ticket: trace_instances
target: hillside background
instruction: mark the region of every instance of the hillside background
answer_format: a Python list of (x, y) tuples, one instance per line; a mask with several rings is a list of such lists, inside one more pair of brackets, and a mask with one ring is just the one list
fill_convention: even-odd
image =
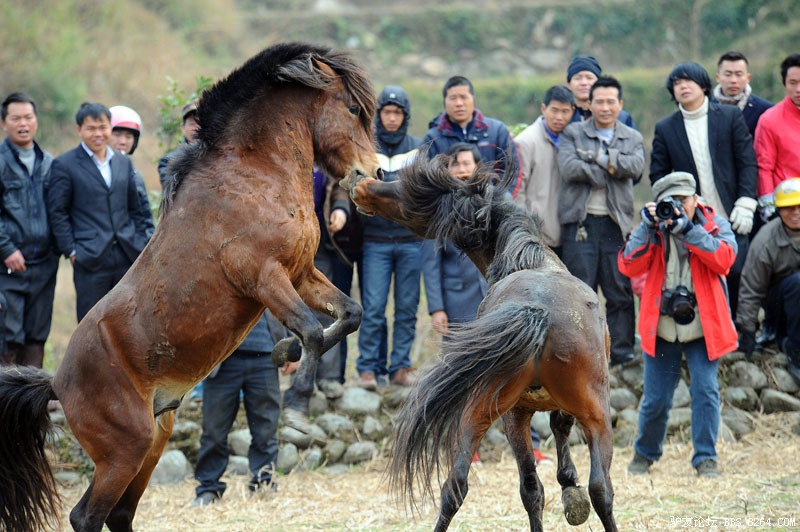
[[(166, 95), (169, 76), (188, 94), (195, 89), (197, 76), (221, 77), (265, 46), (288, 39), (307, 40), (353, 50), (367, 67), (378, 91), (385, 83), (404, 85), (412, 101), (411, 133), (423, 136), (429, 120), (442, 110), (441, 85), (450, 74), (465, 74), (475, 82), (478, 108), (510, 125), (531, 122), (537, 115), (543, 92), (551, 85), (565, 82), (565, 67), (576, 53), (597, 56), (605, 72), (619, 77), (624, 87), (624, 107), (633, 115), (650, 148), (655, 122), (675, 109), (664, 87), (666, 75), (677, 62), (692, 60), (702, 63), (713, 76), (719, 54), (735, 48), (750, 58), (754, 92), (775, 102), (783, 96), (777, 65), (789, 53), (800, 51), (800, 2), (793, 0), (484, 0), (480, 1), (286, 0), (4, 0), (0, 8), (0, 94), (23, 90), (34, 96), (39, 107), (39, 143), (56, 156), (78, 143), (73, 116), (82, 101), (128, 105), (141, 113), (145, 130), (133, 160), (152, 190), (159, 190), (155, 162), (164, 152), (154, 134), (161, 123), (159, 95)], [(61, 271), (51, 349), (60, 352), (76, 321), (69, 297), (71, 271)], [(647, 185), (638, 186), (637, 198), (648, 197)]]

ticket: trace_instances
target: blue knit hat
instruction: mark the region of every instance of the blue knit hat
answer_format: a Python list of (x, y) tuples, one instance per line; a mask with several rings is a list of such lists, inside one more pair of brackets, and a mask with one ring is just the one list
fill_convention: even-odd
[(600, 77), (602, 70), (596, 58), (592, 56), (575, 56), (567, 69), (567, 82), (569, 82), (574, 75), (582, 71), (587, 71), (592, 72), (595, 76)]

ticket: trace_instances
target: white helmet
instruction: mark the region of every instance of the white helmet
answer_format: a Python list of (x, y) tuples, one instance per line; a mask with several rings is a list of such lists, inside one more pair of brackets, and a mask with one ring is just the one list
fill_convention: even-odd
[(134, 136), (134, 143), (128, 155), (132, 155), (138, 144), (139, 137), (142, 130), (142, 121), (138, 113), (129, 107), (118, 105), (110, 108), (112, 130), (118, 128), (124, 128), (130, 130)]

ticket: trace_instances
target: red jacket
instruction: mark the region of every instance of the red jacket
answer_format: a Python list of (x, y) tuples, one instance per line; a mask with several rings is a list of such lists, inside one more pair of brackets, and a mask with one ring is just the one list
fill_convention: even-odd
[[(721, 217), (715, 216), (712, 208), (698, 205), (696, 217), (699, 221), (684, 237), (690, 256), (690, 265), (698, 309), (710, 361), (737, 349), (737, 334), (731, 317), (725, 288), (726, 284), (725, 277), (736, 258), (736, 240), (729, 223)], [(666, 268), (663, 241), (665, 234), (647, 226), (643, 221), (631, 235), (625, 247), (618, 253), (618, 265), (620, 272), (629, 277), (648, 273), (641, 297), (639, 316), (639, 329), (643, 352), (655, 357), (656, 330), (660, 314), (662, 286)]]
[(756, 153), (759, 169), (757, 191), (759, 197), (766, 194), (771, 194), (779, 183), (787, 179), (800, 176), (800, 111), (788, 97), (763, 113), (759, 119), (755, 134), (754, 147)]

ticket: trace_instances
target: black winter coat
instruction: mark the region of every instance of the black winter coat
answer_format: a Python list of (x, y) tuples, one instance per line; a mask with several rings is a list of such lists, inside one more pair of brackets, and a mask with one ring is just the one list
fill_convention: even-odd
[[(735, 202), (739, 197), (755, 198), (758, 173), (758, 167), (753, 146), (753, 139), (749, 132), (741, 111), (735, 106), (709, 102), (708, 123), (709, 148), (712, 164), (715, 186), (725, 209), (729, 214), (732, 210)], [(683, 116), (679, 110), (656, 124), (650, 166), (650, 177), (651, 183), (674, 171), (683, 171), (691, 173), (697, 179), (697, 170), (684, 124)]]

